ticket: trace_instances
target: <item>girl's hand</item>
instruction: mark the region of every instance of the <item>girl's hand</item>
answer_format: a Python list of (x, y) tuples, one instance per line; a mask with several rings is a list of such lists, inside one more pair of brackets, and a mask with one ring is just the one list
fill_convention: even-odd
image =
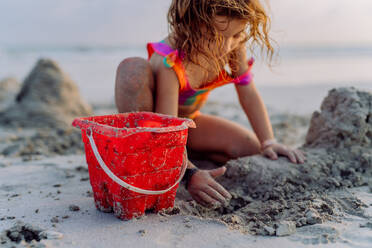
[(206, 207), (218, 206), (221, 204), (226, 204), (231, 198), (230, 193), (222, 186), (213, 179), (216, 178), (224, 174), (226, 170), (226, 167), (221, 167), (216, 169), (210, 170), (198, 170), (190, 179), (188, 186), (188, 190), (193, 199), (200, 204)]
[(282, 144), (276, 143), (275, 143), (264, 148), (263, 153), (265, 156), (273, 160), (274, 160), (278, 159), (278, 155), (282, 155), (287, 156), (290, 160), (291, 162), (296, 163), (304, 163), (305, 159), (305, 156), (303, 152), (297, 149), (292, 149)]

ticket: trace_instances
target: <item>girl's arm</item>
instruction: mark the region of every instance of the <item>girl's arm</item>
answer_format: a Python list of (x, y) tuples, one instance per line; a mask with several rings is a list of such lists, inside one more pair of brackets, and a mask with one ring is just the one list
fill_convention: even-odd
[(266, 140), (273, 140), (274, 136), (271, 123), (265, 106), (263, 101), (256, 88), (254, 82), (252, 82), (246, 86), (242, 86), (236, 85), (236, 90), (238, 94), (240, 103), (245, 113), (251, 124), (253, 129), (262, 145)]
[[(179, 84), (178, 79), (173, 69), (166, 67), (162, 65), (158, 70), (156, 74), (156, 81), (155, 104), (155, 112), (168, 115), (178, 116), (178, 111), (179, 89)], [(197, 168), (189, 160), (187, 168)]]
[[(274, 136), (272, 128), (265, 105), (254, 84), (252, 81), (249, 85), (239, 85), (235, 84), (236, 90), (238, 94), (240, 103), (250, 122), (261, 144), (267, 140), (274, 139)], [(247, 71), (248, 67), (247, 63), (248, 59), (245, 45), (242, 45), (234, 51), (235, 58), (234, 61), (230, 61), (230, 67), (234, 68), (232, 77), (237, 77), (241, 75)]]
[[(178, 117), (178, 111), (179, 89), (179, 84), (178, 79), (173, 69), (166, 67), (162, 65), (157, 71), (156, 76), (156, 81), (155, 104), (155, 112), (158, 113), (175, 116)], [(196, 166), (189, 161), (188, 162), (187, 168), (196, 168)]]
[[(203, 205), (208, 206), (211, 204), (217, 204), (217, 202), (224, 203), (231, 198), (231, 194), (213, 179), (225, 173), (226, 169), (225, 167), (219, 168), (212, 170), (198, 170), (196, 166), (188, 160), (187, 168), (197, 170), (190, 176), (187, 189), (194, 200)], [(173, 70), (164, 66), (160, 66), (156, 75), (155, 112), (169, 115), (178, 116), (178, 108), (179, 86), (178, 78)]]
[[(239, 97), (239, 101), (253, 129), (261, 144), (262, 150), (264, 154), (272, 159), (277, 159), (278, 154), (282, 154), (285, 155), (294, 163), (298, 162), (303, 163), (305, 159), (304, 154), (300, 151), (296, 149), (293, 150), (284, 145), (274, 142), (270, 142), (275, 140), (272, 127), (267, 110), (263, 101), (255, 86), (254, 81), (247, 85), (239, 85), (235, 84), (236, 90)], [(237, 58), (235, 66), (235, 77), (244, 73), (248, 69), (246, 51), (245, 47), (241, 47), (237, 52)]]
[(168, 115), (178, 116), (178, 105), (179, 89), (179, 85), (177, 77), (174, 71), (170, 68), (164, 67), (166, 66), (161, 66), (158, 70), (156, 74), (156, 81), (155, 104), (155, 112)]

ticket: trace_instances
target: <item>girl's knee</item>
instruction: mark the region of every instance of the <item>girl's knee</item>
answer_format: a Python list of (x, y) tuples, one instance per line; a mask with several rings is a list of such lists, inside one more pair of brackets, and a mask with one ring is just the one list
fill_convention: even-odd
[(136, 82), (137, 84), (142, 82), (144, 83), (148, 83), (153, 81), (153, 78), (152, 71), (150, 63), (146, 60), (142, 58), (138, 57), (131, 57), (125, 59), (121, 61), (117, 68), (116, 75), (116, 79), (117, 83), (128, 82)]
[(146, 59), (139, 57), (131, 57), (123, 59), (118, 66), (117, 71), (119, 73), (124, 70), (132, 70), (139, 67), (139, 68), (143, 67), (142, 68), (146, 67), (150, 65), (148, 61)]
[(115, 101), (119, 112), (140, 111), (153, 111), (153, 103), (154, 81), (153, 75), (150, 63), (146, 60), (142, 58), (136, 57), (131, 57), (123, 60), (118, 66), (116, 74), (115, 91)]
[(116, 73), (116, 90), (124, 89), (127, 91), (132, 91), (137, 92), (145, 86), (152, 90), (154, 87), (154, 82), (153, 75), (150, 63), (146, 60), (142, 58), (136, 57), (130, 57), (132, 58), (127, 58), (122, 61), (118, 66)]

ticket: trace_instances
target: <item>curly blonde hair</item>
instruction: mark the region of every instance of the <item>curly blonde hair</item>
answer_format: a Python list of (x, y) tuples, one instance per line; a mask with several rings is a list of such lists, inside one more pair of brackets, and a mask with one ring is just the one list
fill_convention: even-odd
[[(266, 54), (271, 62), (274, 51), (269, 35), (270, 23), (270, 19), (266, 13), (262, 4), (257, 0), (172, 0), (168, 13), (169, 30), (174, 35), (172, 36), (175, 48), (184, 53), (185, 59), (202, 67), (205, 68), (200, 62), (199, 55), (204, 56), (207, 60), (211, 62), (215, 71), (220, 71), (221, 65), (225, 65), (237, 58), (233, 51), (228, 56), (220, 57), (214, 49), (206, 49), (213, 45), (222, 46), (224, 37), (219, 33), (214, 24), (214, 18), (217, 16), (225, 16), (229, 19), (235, 18), (247, 21), (249, 27), (245, 34), (245, 38), (242, 42), (242, 45), (248, 41), (248, 47), (253, 54), (256, 46), (260, 47), (261, 53), (266, 49)], [(208, 33), (203, 32), (201, 27), (205, 27)], [(231, 68), (233, 73), (236, 68)]]

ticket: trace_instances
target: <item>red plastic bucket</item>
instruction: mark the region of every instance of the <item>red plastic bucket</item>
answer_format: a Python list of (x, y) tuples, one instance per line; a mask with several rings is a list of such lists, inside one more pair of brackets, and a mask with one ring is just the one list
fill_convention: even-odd
[(74, 119), (72, 125), (81, 129), (90, 178), (90, 181), (93, 191), (96, 208), (107, 213), (113, 211), (116, 216), (125, 220), (141, 216), (150, 208), (156, 211), (174, 207), (175, 196), (178, 186), (187, 166), (187, 159), (185, 146), (187, 141), (188, 127), (195, 127), (195, 123), (189, 119), (181, 118), (149, 112), (135, 112), (129, 113), (81, 118)]

